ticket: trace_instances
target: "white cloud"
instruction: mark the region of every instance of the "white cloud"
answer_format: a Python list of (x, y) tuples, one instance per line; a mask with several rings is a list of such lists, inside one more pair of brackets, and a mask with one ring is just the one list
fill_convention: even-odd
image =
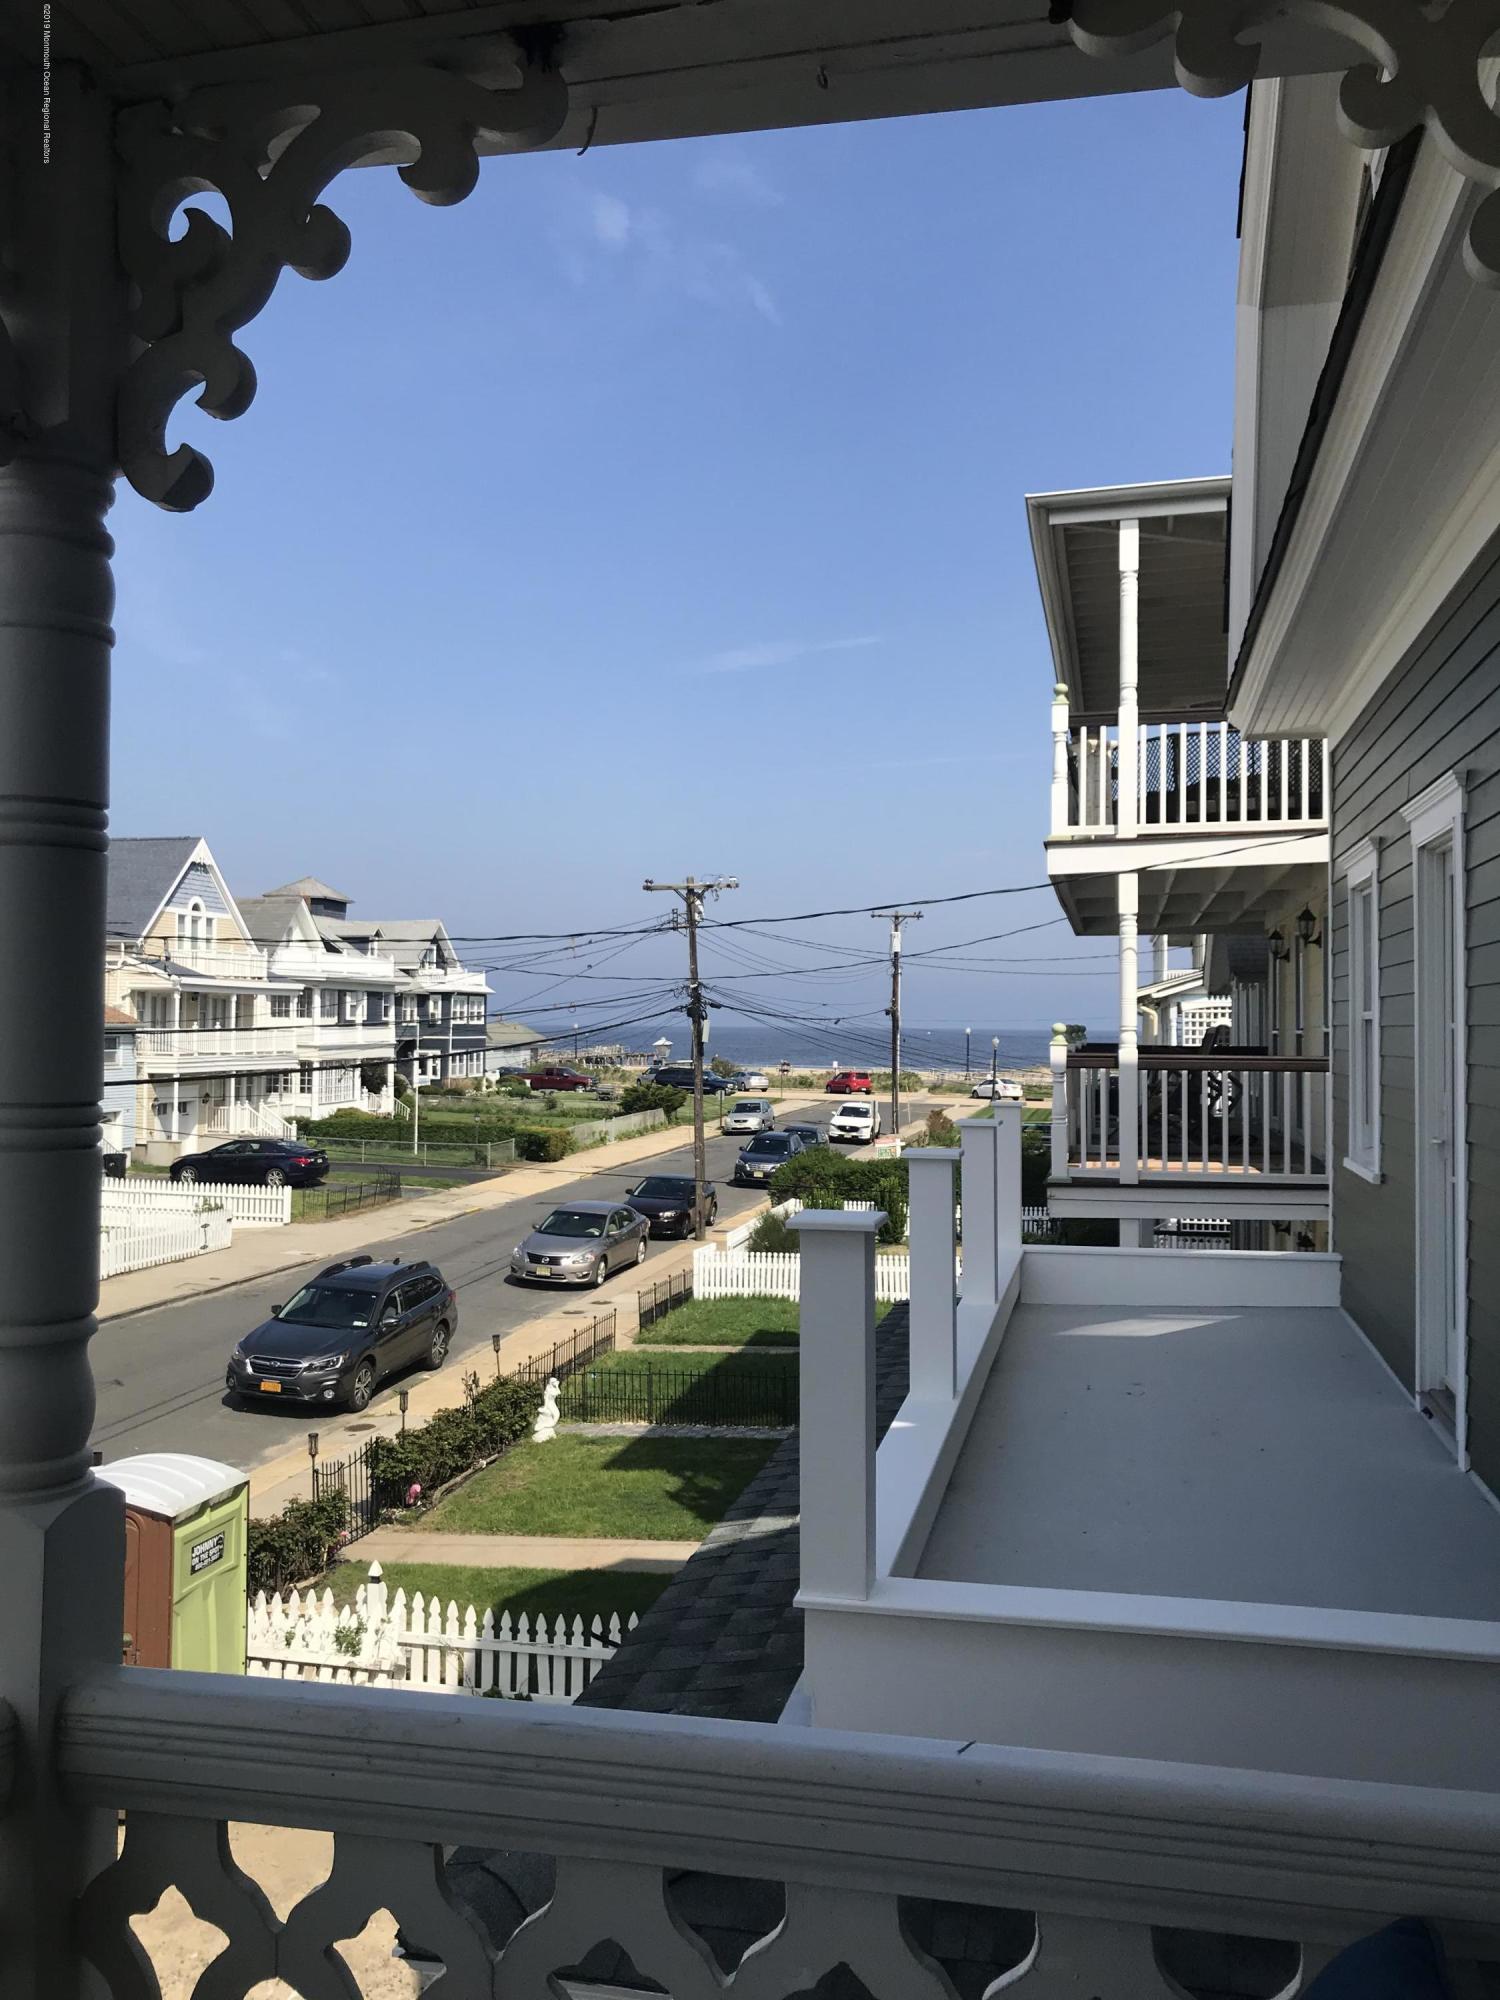
[(711, 656), (697, 667), (696, 672), (719, 674), (780, 667), (814, 656), (869, 648), (882, 643), (876, 635), (862, 635), (821, 641), (795, 641), (765, 642), (728, 649)]
[(612, 249), (623, 249), (629, 242), (632, 232), (632, 214), (627, 202), (612, 194), (596, 192), (592, 201), (592, 222), (595, 238), (601, 244)]
[(730, 195), (756, 207), (782, 206), (785, 198), (739, 149), (725, 148), (714, 152), (701, 162), (694, 176), (696, 186), (705, 193)]
[[(587, 197), (585, 240), (594, 250), (636, 272), (642, 287), (664, 297), (685, 297), (721, 310), (747, 309), (772, 326), (781, 326), (783, 317), (768, 285), (748, 267), (735, 245), (682, 232), (668, 215), (657, 209), (633, 206), (615, 194), (598, 191)], [(563, 241), (557, 246), (566, 274), (576, 287), (588, 283), (590, 269), (573, 244)]]

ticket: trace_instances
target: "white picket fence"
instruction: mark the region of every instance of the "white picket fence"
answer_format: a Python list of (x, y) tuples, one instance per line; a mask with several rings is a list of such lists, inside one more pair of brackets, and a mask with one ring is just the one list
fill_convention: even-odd
[(100, 1278), (108, 1278), (228, 1247), (232, 1236), (232, 1218), (224, 1210), (205, 1210), (201, 1213), (161, 1216), (127, 1215), (114, 1222), (105, 1221), (100, 1232)]
[(291, 1218), (292, 1190), (288, 1187), (268, 1187), (238, 1184), (181, 1183), (144, 1177), (116, 1178), (105, 1177), (102, 1184), (102, 1211), (106, 1222), (116, 1217), (185, 1215), (197, 1213), (207, 1205), (226, 1211), (236, 1224), (255, 1226), (289, 1225)]
[[(695, 1298), (771, 1297), (794, 1300), (800, 1297), (800, 1253), (770, 1253), (741, 1250), (722, 1251), (706, 1247), (695, 1249), (693, 1256), (693, 1290)], [(894, 1303), (908, 1298), (910, 1290), (910, 1260), (906, 1252), (878, 1254), (875, 1261), (877, 1302)]]
[[(754, 1214), (744, 1221), (722, 1231), (721, 1248), (731, 1251), (742, 1248), (748, 1241), (758, 1224), (763, 1219), (761, 1214)], [(800, 1198), (793, 1197), (773, 1206), (766, 1213), (783, 1221), (798, 1212), (804, 1207)]]
[(403, 1589), (389, 1595), (377, 1562), (349, 1605), (336, 1607), (331, 1589), (267, 1597), (260, 1592), (248, 1608), (246, 1669), (251, 1676), (487, 1694), (559, 1704), (575, 1700), (638, 1622), (637, 1615), (594, 1617), (586, 1630), (582, 1616), (529, 1619), (495, 1615), (414, 1594), (409, 1604)]

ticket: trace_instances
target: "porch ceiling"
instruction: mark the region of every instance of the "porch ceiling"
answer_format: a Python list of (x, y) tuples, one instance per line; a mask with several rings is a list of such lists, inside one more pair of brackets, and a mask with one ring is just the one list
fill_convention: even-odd
[[(1313, 903), (1326, 894), (1327, 835), (1303, 836), (1312, 851), (1306, 860), (1261, 863), (1238, 852), (1218, 865), (1184, 857), (1182, 864), (1154, 858), (1138, 869), (1140, 934), (1158, 934), (1263, 937), (1272, 913), (1287, 903)], [(1086, 863), (1061, 873), (1055, 864), (1061, 851), (1049, 848), (1049, 864), (1057, 897), (1077, 936), (1109, 937), (1118, 934), (1118, 877), (1137, 859), (1129, 851), (1142, 843), (1110, 842), (1107, 849), (1114, 866), (1089, 869)], [(1076, 843), (1065, 849), (1072, 860), (1080, 859)]]
[(1031, 1305), (1017, 1308), (922, 1556), (919, 1576), (961, 1581), (1485, 1620), (1500, 1620), (1500, 1517), (1454, 1469), (1451, 1455), (1335, 1309), (1163, 1310)]
[(1139, 627), (1139, 700), (1142, 714), (1176, 717), (1221, 713), (1229, 668), (1224, 621), (1224, 565), (1229, 479), (1224, 477), (1030, 496), (1026, 502), (1057, 679), (1066, 684), (1076, 717), (1113, 717), (1118, 709), (1119, 659), (1118, 525), (1123, 518), (1140, 520)]
[[(1168, 87), (1174, 83), (1169, 40), (1133, 56), (1104, 61), (1083, 55), (1037, 0), (659, 0), (420, 0), (420, 9), (406, 0), (246, 0), (190, 5), (181, 0), (53, 0), (51, 60), (85, 62), (124, 100), (205, 84), (405, 60), (492, 58), (497, 37), (528, 32), (568, 78), (572, 106), (556, 148), (871, 118)], [(1325, 31), (1278, 22), (1267, 28), (1262, 75), (1338, 68), (1348, 48)], [(38, 59), (36, 15), (0, 27), (0, 50), (32, 64)]]

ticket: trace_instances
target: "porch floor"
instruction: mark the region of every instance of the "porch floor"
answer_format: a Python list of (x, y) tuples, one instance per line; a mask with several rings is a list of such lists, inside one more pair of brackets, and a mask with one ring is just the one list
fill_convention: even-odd
[(1137, 1311), (1105, 1307), (1018, 1306), (917, 1569), (922, 1578), (1500, 1620), (1500, 1518), (1340, 1314), (1332, 1310)]

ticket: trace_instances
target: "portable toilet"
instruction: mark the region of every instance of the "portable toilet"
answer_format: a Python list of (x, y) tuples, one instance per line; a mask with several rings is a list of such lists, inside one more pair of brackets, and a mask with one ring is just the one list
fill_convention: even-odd
[(244, 1674), (246, 1663), (248, 1474), (222, 1463), (187, 1454), (155, 1453), (124, 1458), (96, 1468), (96, 1477), (119, 1488), (124, 1496), (126, 1520), (125, 1604), (123, 1657), (125, 1664)]

